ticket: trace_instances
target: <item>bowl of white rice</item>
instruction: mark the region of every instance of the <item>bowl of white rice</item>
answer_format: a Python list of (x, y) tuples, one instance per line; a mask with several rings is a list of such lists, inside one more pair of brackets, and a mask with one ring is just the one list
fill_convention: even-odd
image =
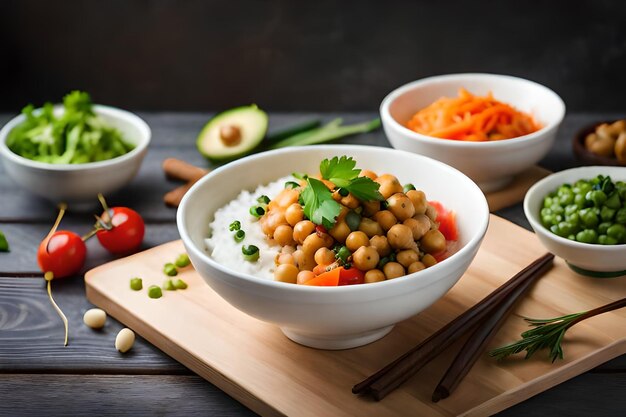
[[(276, 324), (289, 339), (307, 346), (324, 349), (347, 349), (370, 343), (383, 337), (392, 330), (394, 325), (424, 310), (444, 295), (463, 275), (476, 254), (488, 226), (489, 212), (485, 197), (476, 184), (458, 170), (430, 158), (407, 152), (377, 147), (342, 145), (287, 148), (258, 154), (235, 161), (213, 171), (195, 184), (185, 196), (177, 212), (178, 229), (194, 267), (212, 289), (236, 308), (260, 320)], [(425, 192), (429, 200), (436, 200), (455, 212), (459, 238), (455, 254), (427, 269), (396, 279), (368, 284), (324, 287), (290, 284), (273, 280), (274, 259), (281, 247), (269, 243), (249, 210), (259, 196), (266, 195), (271, 198), (281, 191), (293, 172), (318, 173), (321, 160), (343, 155), (354, 157), (358, 168), (393, 174), (403, 183), (411, 183)], [(260, 255), (256, 262), (247, 262), (242, 259), (241, 245), (258, 246)], [(229, 227), (236, 219), (246, 233), (245, 242), (236, 242)]]

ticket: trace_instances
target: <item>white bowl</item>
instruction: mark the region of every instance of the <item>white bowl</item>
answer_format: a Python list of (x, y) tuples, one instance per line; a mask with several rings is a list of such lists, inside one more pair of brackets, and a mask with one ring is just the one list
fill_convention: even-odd
[[(473, 74), (469, 73), (438, 76), (422, 79), (405, 85), (393, 91), (381, 102), (380, 111), (383, 127), (390, 142), (394, 148), (422, 154), (444, 162), (460, 170), (474, 180), (485, 192), (497, 190), (507, 185), (515, 175), (523, 171), (540, 161), (549, 151), (554, 141), (557, 130), (565, 114), (565, 105), (559, 96), (551, 90), (534, 82), (510, 76), (487, 74)], [(404, 126), (412, 115), (441, 97), (457, 97), (459, 88), (464, 88), (473, 94), (482, 95), (492, 92), (496, 99), (511, 105), (522, 111), (532, 114), (544, 127), (538, 131), (522, 137), (498, 141), (484, 142), (471, 142), (434, 138), (417, 133)]]
[(626, 244), (610, 245), (591, 244), (574, 241), (558, 236), (542, 225), (540, 218), (540, 211), (543, 205), (543, 200), (545, 196), (559, 188), (564, 183), (573, 183), (580, 179), (591, 179), (600, 174), (611, 177), (614, 181), (619, 180), (626, 181), (626, 167), (593, 166), (570, 169), (555, 173), (541, 180), (531, 187), (524, 198), (524, 212), (531, 226), (544, 246), (551, 252), (565, 260), (573, 270), (581, 274), (599, 277), (610, 277), (626, 275)]
[[(462, 173), (444, 164), (426, 157), (385, 148), (363, 146), (333, 145), (329, 146), (297, 147), (262, 153), (233, 162), (213, 171), (195, 184), (185, 196), (177, 212), (177, 225), (184, 244), (195, 268), (211, 287), (233, 306), (258, 319), (278, 325), (289, 338), (303, 345), (326, 349), (344, 349), (366, 344), (385, 336), (396, 323), (419, 313), (444, 295), (458, 280), (466, 270), (474, 257), (486, 231), (489, 215), (485, 197), (477, 186)], [(319, 172), (319, 163), (325, 158), (343, 155), (353, 156), (357, 162), (357, 167), (371, 169), (379, 173), (393, 173), (403, 182), (409, 182), (424, 190), (429, 200), (437, 200), (456, 212), (461, 246), (458, 252), (439, 264), (408, 276), (378, 283), (336, 287), (313, 287), (282, 283), (238, 272), (217, 263), (206, 253), (204, 240), (208, 233), (208, 225), (215, 211), (237, 196), (242, 189), (254, 190), (259, 184), (266, 184), (293, 172)]]
[[(87, 203), (97, 204), (97, 193), (107, 195), (126, 185), (136, 174), (146, 153), (151, 137), (151, 129), (141, 118), (130, 112), (108, 106), (94, 105), (94, 111), (105, 120), (108, 125), (117, 128), (126, 140), (135, 145), (134, 149), (125, 154), (109, 160), (82, 164), (52, 164), (31, 160), (17, 155), (7, 147), (6, 140), (9, 132), (17, 125), (24, 121), (25, 115), (19, 115), (8, 122), (0, 131), (0, 151), (6, 171), (19, 185), (37, 195), (56, 203), (65, 202), (74, 207)], [(63, 106), (55, 106), (55, 114), (62, 114)]]

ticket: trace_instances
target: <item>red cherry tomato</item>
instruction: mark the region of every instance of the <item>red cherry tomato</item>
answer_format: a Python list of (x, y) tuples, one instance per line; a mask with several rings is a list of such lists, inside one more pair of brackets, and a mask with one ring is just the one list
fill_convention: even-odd
[(456, 226), (456, 219), (455, 212), (447, 210), (440, 202), (430, 201), (429, 204), (434, 207), (437, 211), (437, 220), (436, 220), (439, 224), (439, 230), (444, 236), (447, 240), (454, 241), (458, 240), (458, 230)]
[(349, 285), (360, 284), (364, 283), (364, 273), (360, 270), (354, 267), (347, 269), (342, 267), (340, 273), (339, 281), (338, 285)]
[(96, 235), (102, 246), (110, 252), (116, 254), (126, 254), (137, 250), (142, 243), (145, 231), (145, 225), (141, 216), (135, 211), (126, 207), (114, 207), (109, 210), (109, 216), (103, 215), (103, 219), (110, 216), (110, 220), (111, 230), (103, 229), (98, 231)]
[(52, 272), (55, 278), (61, 278), (71, 276), (77, 274), (82, 268), (84, 264), (86, 256), (86, 246), (81, 237), (75, 233), (61, 230), (54, 233), (48, 238), (44, 239), (39, 245), (37, 259), (42, 272)]

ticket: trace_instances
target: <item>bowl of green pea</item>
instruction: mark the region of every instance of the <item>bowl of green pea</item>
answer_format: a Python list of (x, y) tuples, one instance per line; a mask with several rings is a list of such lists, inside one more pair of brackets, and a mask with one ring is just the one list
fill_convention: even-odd
[(620, 167), (592, 166), (565, 170), (551, 175), (536, 183), (527, 193), (524, 200), (524, 209), (526, 217), (543, 245), (551, 252), (565, 260), (572, 270), (582, 275), (603, 278), (626, 276), (626, 168)]

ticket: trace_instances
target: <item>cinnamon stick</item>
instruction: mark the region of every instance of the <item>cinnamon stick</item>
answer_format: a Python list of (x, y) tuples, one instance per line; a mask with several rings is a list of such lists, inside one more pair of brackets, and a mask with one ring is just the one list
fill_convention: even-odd
[(486, 346), (491, 340), (505, 321), (517, 302), (544, 273), (551, 269), (553, 263), (545, 263), (527, 280), (520, 285), (497, 307), (492, 312), (485, 321), (479, 325), (469, 337), (467, 341), (462, 348), (435, 389), (432, 396), (432, 401), (437, 402), (441, 399), (447, 398), (457, 387), (473, 366), (480, 356)]
[(545, 265), (553, 260), (554, 255), (548, 253), (536, 260), (482, 300), (415, 347), (404, 354), (377, 372), (354, 386), (352, 392), (356, 394), (367, 393), (371, 394), (376, 400), (380, 400), (412, 376), (440, 352), (459, 338), (470, 328), (481, 321), (497, 306), (504, 300), (520, 285), (529, 279)]
[(169, 178), (186, 181), (196, 181), (203, 176), (208, 173), (208, 170), (198, 167), (176, 158), (168, 158), (163, 161), (162, 166), (165, 173)]

